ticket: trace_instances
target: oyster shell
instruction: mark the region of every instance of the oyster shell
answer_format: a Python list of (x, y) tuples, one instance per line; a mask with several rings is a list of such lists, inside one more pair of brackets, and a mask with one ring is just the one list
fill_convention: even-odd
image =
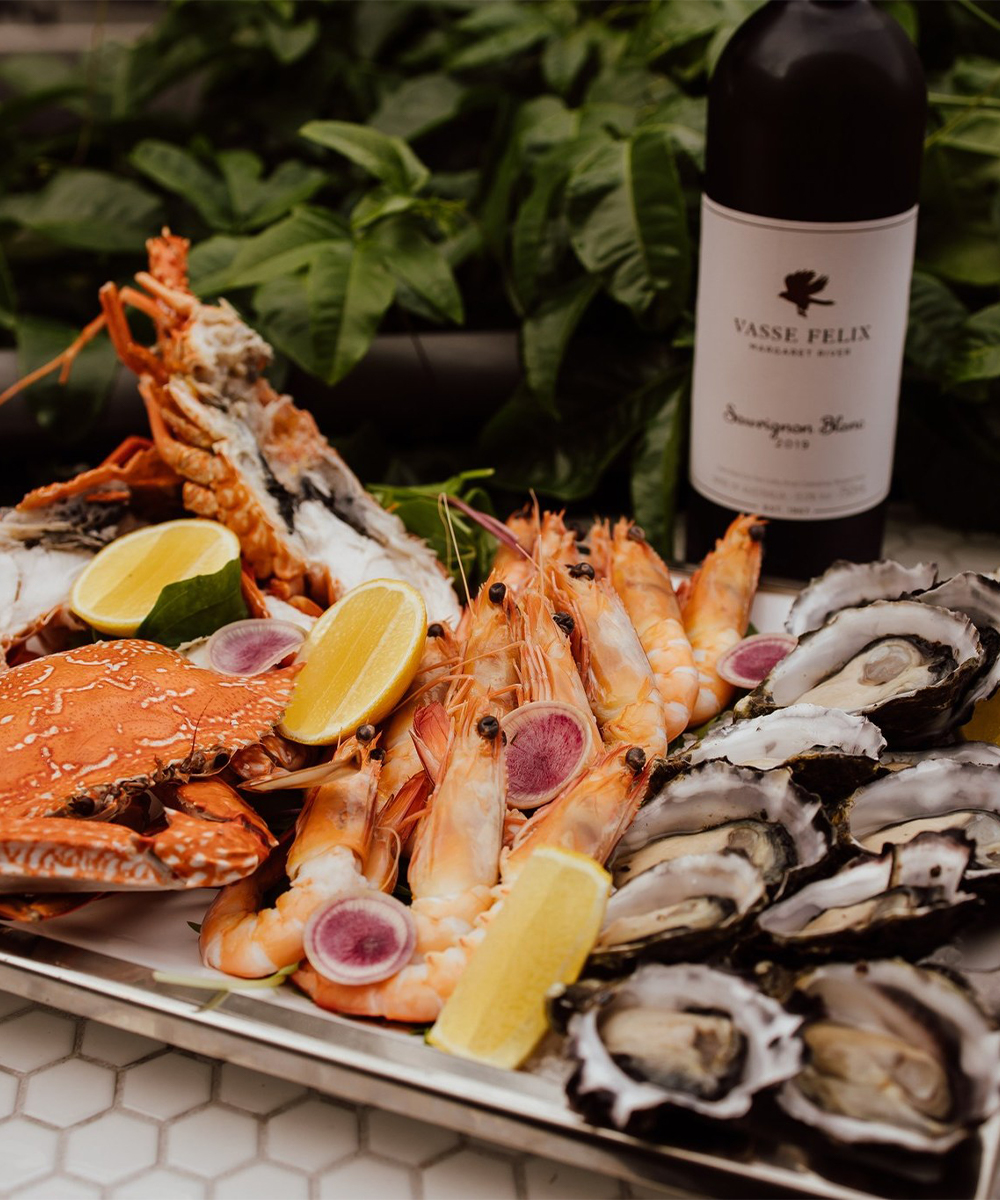
[(638, 1124), (647, 1129), (676, 1106), (716, 1118), (735, 1119), (749, 1111), (755, 1092), (794, 1076), (800, 1065), (801, 1046), (795, 1036), (800, 1020), (738, 976), (696, 964), (647, 964), (628, 977), (601, 988), (568, 989), (564, 1003), (578, 997), (577, 1010), (569, 1020), (567, 1054), (577, 1065), (568, 1087), (571, 1100), (589, 1116), (622, 1129)]
[(900, 954), (910, 945), (918, 956), (945, 939), (979, 902), (976, 896), (959, 890), (974, 846), (966, 839), (955, 834), (926, 832), (904, 845), (892, 846), (881, 856), (865, 855), (854, 858), (829, 877), (811, 883), (763, 913), (756, 923), (775, 949), (806, 957), (871, 951), (882, 937)]
[(918, 737), (938, 714), (953, 708), (983, 664), (979, 635), (971, 621), (965, 616), (915, 600), (875, 601), (864, 607), (841, 610), (821, 628), (804, 636), (795, 649), (773, 669), (764, 681), (735, 706), (736, 717), (753, 717), (795, 704), (814, 703), (868, 716), (887, 737), (907, 741)]
[(828, 798), (840, 797), (871, 778), (879, 769), (879, 755), (887, 743), (878, 727), (865, 718), (836, 709), (807, 704), (794, 704), (762, 716), (735, 722), (711, 731), (686, 753), (690, 765), (723, 758), (730, 763), (764, 769), (787, 765), (800, 786)]
[(659, 863), (694, 855), (732, 850), (750, 859), (770, 888), (779, 889), (790, 872), (817, 864), (826, 856), (832, 842), (832, 831), (819, 801), (795, 785), (788, 770), (780, 768), (765, 772), (717, 760), (703, 763), (674, 778), (641, 808), (617, 847), (609, 865), (617, 887)]
[(785, 630), (795, 638), (821, 627), (832, 614), (848, 607), (854, 607), (877, 600), (895, 600), (932, 587), (937, 579), (937, 564), (921, 563), (909, 568), (892, 560), (857, 563), (838, 560), (821, 575), (813, 579), (802, 589), (790, 609), (785, 622)]
[(1000, 1106), (1000, 1033), (961, 988), (941, 973), (889, 959), (865, 964), (825, 965), (797, 979), (790, 1003), (809, 1012), (802, 1030), (805, 1054), (801, 1071), (781, 1088), (777, 1101), (791, 1116), (845, 1143), (887, 1143), (918, 1152), (942, 1153), (956, 1144)]
[(750, 915), (766, 901), (766, 885), (760, 871), (739, 853), (726, 852), (717, 854), (693, 855), (671, 861), (664, 861), (628, 880), (608, 901), (604, 923), (591, 955), (590, 966), (600, 970), (617, 969), (635, 957), (647, 957), (664, 961), (678, 961), (695, 952), (700, 955), (734, 935)]
[(891, 770), (899, 770), (933, 760), (945, 760), (974, 763), (982, 765), (1000, 766), (1000, 747), (992, 743), (977, 741), (955, 743), (949, 746), (907, 751), (900, 750), (883, 752), (880, 760), (883, 766)]
[(846, 829), (852, 841), (862, 849), (879, 852), (889, 845), (905, 844), (926, 831), (950, 831), (962, 833), (974, 843), (974, 850), (967, 872), (969, 881), (1000, 875), (1000, 772), (995, 767), (946, 759), (932, 759), (902, 771), (894, 772), (861, 789), (851, 798), (846, 815)]

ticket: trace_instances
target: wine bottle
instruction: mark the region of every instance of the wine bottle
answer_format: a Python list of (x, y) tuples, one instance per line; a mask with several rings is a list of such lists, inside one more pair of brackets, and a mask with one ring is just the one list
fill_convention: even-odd
[(898, 23), (867, 0), (771, 0), (738, 29), (719, 58), (710, 86), (692, 398), (687, 557), (698, 562), (738, 511), (767, 516), (765, 570), (771, 575), (807, 579), (840, 557), (863, 561), (880, 554), (891, 471), (916, 224), (918, 184), (925, 122), (926, 86), (917, 52)]

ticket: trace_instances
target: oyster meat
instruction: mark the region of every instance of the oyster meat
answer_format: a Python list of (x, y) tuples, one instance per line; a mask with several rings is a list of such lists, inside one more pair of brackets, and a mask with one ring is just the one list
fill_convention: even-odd
[(694, 953), (701, 955), (733, 935), (766, 900), (766, 884), (759, 870), (739, 853), (723, 852), (663, 861), (628, 880), (608, 901), (604, 923), (590, 958), (592, 968), (615, 969), (635, 957), (645, 957), (674, 962)]
[(568, 1021), (568, 1054), (577, 1066), (568, 1088), (571, 1099), (590, 1116), (625, 1130), (637, 1120), (645, 1128), (677, 1106), (709, 1116), (730, 1119), (745, 1115), (757, 1091), (792, 1077), (799, 1068), (801, 1049), (796, 1033), (801, 1020), (738, 976), (693, 963), (670, 966), (647, 963), (630, 976), (601, 988), (569, 989), (564, 999), (572, 1006), (579, 995), (578, 1007)]
[(924, 833), (905, 845), (893, 846), (880, 856), (866, 855), (853, 859), (830, 877), (810, 883), (792, 896), (774, 905), (758, 918), (757, 925), (776, 949), (807, 956), (870, 951), (882, 937), (899, 954), (910, 944), (919, 956), (947, 937), (957, 925), (978, 903), (978, 897), (960, 890), (973, 848), (969, 841), (952, 833)]
[(790, 1002), (808, 1013), (802, 1031), (805, 1053), (801, 1071), (781, 1088), (778, 1100), (787, 1113), (844, 1143), (887, 1143), (918, 1152), (941, 1153), (955, 1145), (1000, 1106), (1000, 1034), (963, 989), (942, 974), (890, 959), (863, 964), (822, 966), (798, 979)]
[(701, 764), (674, 778), (641, 808), (618, 845), (610, 863), (616, 887), (660, 863), (698, 855), (732, 850), (745, 856), (756, 867), (770, 888), (779, 889), (790, 872), (817, 864), (826, 856), (833, 836), (820, 801), (796, 786), (786, 768), (765, 771), (735, 766), (721, 759)]
[(856, 792), (851, 800), (846, 819), (849, 836), (861, 849), (878, 852), (887, 846), (908, 843), (926, 831), (951, 831), (963, 834), (973, 842), (974, 848), (966, 876), (971, 881), (1000, 875), (1000, 774), (995, 767), (948, 759), (932, 759), (902, 771), (893, 772)]
[(976, 627), (966, 616), (914, 600), (875, 601), (863, 607), (840, 610), (823, 627), (804, 636), (758, 687), (736, 705), (737, 718), (754, 717), (796, 704), (813, 703), (868, 716), (890, 741), (895, 735), (901, 742), (918, 738), (939, 714), (952, 709), (982, 665), (983, 653)]

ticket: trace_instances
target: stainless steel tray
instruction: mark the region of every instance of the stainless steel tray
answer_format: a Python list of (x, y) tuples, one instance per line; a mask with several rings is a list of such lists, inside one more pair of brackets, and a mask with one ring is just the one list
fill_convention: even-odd
[[(684, 1195), (862, 1197), (885, 1196), (966, 1197), (984, 1200), (991, 1195), (1000, 1147), (1000, 1115), (942, 1161), (914, 1162), (899, 1154), (853, 1156), (824, 1144), (778, 1116), (738, 1130), (679, 1121), (669, 1141), (653, 1143), (588, 1124), (568, 1106), (560, 1081), (546, 1073), (509, 1072), (459, 1060), (432, 1049), (411, 1032), (324, 1013), (286, 987), (277, 992), (235, 991), (216, 1007), (205, 1007), (209, 992), (156, 982), (153, 969), (216, 976), (200, 967), (188, 920), (199, 920), (207, 902), (205, 894), (115, 895), (42, 927), (0, 926), (0, 989), (188, 1049), (296, 1081), (341, 1098), (415, 1116), (479, 1138), (639, 1182), (671, 1188)], [(775, 588), (760, 598), (754, 617), (761, 628), (775, 627), (774, 617), (789, 601)]]

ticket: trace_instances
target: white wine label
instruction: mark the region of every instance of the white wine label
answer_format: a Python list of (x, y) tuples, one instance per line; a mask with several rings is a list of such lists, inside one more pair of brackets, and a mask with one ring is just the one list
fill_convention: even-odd
[(890, 482), (915, 235), (917, 208), (876, 222), (821, 223), (771, 220), (729, 209), (704, 197), (692, 400), (690, 482), (705, 497), (728, 508), (791, 520), (839, 518), (867, 511), (887, 496)]

